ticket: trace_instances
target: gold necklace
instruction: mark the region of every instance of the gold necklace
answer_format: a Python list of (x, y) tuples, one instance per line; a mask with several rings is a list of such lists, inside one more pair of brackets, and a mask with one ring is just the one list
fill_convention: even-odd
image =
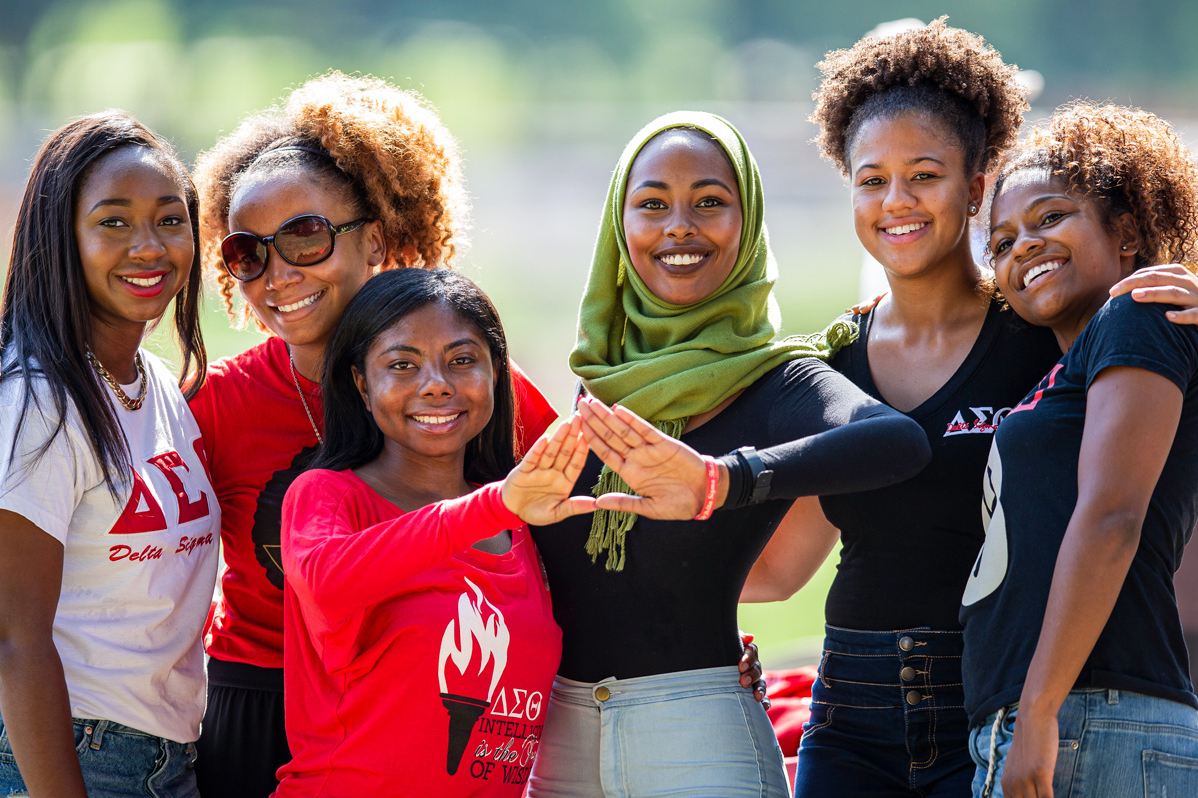
[(85, 354), (90, 363), (100, 376), (110, 387), (123, 407), (130, 411), (136, 411), (142, 407), (148, 393), (148, 382), (140, 350), (135, 355), (135, 364), (141, 384), (139, 395), (135, 398), (130, 398), (125, 392), (117, 380), (103, 365), (88, 347)]
[(298, 373), (294, 364), (294, 358), (288, 349), (290, 368), (294, 384), (312, 429), (316, 436), (319, 444), (323, 445), (323, 438), (315, 423), (304, 393), (300, 386), (298, 378)]

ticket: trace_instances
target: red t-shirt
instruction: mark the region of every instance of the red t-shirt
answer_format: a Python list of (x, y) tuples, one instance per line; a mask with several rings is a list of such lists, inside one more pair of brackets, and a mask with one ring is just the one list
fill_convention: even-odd
[[(537, 750), (549, 694), (561, 654), (561, 633), (553, 618), (548, 589), (527, 527), (502, 504), (499, 483), (407, 513), (381, 497), (351, 471), (312, 470), (300, 475), (287, 493), (283, 509), (283, 556), (286, 574), (284, 692), (286, 726), (292, 761), (280, 769), (277, 798), (398, 795), (521, 796)], [(512, 529), (512, 549), (501, 556), (472, 549), (473, 542)]]
[[(316, 456), (317, 439), (296, 390), (285, 343), (275, 336), (237, 356), (222, 359), (210, 365), (205, 385), (189, 403), (201, 431), (221, 514), (221, 539), (226, 567), (221, 576), (221, 595), (204, 638), (208, 654), (218, 659), (271, 668), (283, 667), (283, 581), (280, 552), (280, 516), (284, 492)], [(511, 363), (517, 402), (517, 422), (521, 452), (539, 437), (556, 417), (555, 410), (515, 364)], [(298, 376), (315, 423), (323, 425), (319, 384)]]

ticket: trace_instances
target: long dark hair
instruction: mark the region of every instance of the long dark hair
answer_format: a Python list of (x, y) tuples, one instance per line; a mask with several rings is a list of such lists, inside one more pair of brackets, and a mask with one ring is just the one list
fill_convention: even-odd
[(502, 479), (515, 465), (514, 434), (515, 406), (506, 339), (497, 312), (487, 296), (471, 280), (447, 270), (400, 269), (381, 273), (369, 279), (347, 306), (327, 346), (322, 384), (324, 415), (324, 445), (312, 468), (341, 470), (359, 467), (379, 457), (385, 438), (365, 406), (354, 382), (352, 368), (364, 371), (366, 353), (378, 336), (409, 314), (431, 303), (447, 306), (482, 334), (490, 353), (496, 377), (494, 411), (483, 431), (467, 444), (463, 474), (468, 481), (481, 484)]
[(45, 413), (33, 384), (38, 374), (45, 380), (59, 422), (35, 456), (44, 454), (65, 423), (69, 402), (75, 406), (110, 489), (121, 481), (116, 475), (117, 466), (128, 466), (128, 447), (106, 386), (88, 364), (85, 356), (92, 334), (90, 304), (74, 230), (75, 200), (83, 182), (99, 159), (121, 148), (133, 146), (151, 149), (174, 174), (184, 192), (197, 248), (187, 283), (175, 298), (175, 329), (182, 351), (180, 385), (186, 380), (189, 399), (203, 383), (207, 360), (198, 318), (201, 277), (198, 241), (198, 196), (189, 175), (170, 144), (123, 111), (111, 110), (78, 118), (55, 131), (42, 146), (35, 159), (17, 217), (10, 264), (0, 307), (0, 381), (20, 376), (26, 387), (10, 455), (15, 455), (16, 442), (32, 403)]

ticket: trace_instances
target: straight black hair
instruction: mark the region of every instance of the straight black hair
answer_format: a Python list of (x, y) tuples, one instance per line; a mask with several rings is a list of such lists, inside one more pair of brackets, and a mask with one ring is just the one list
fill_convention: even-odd
[(175, 299), (175, 329), (182, 351), (180, 382), (190, 399), (204, 381), (207, 360), (198, 318), (201, 277), (198, 240), (199, 206), (194, 184), (170, 143), (123, 111), (110, 110), (77, 118), (52, 133), (36, 155), (17, 216), (10, 263), (0, 307), (0, 379), (21, 378), (26, 387), (10, 455), (16, 455), (16, 443), (32, 403), (45, 413), (33, 384), (40, 374), (52, 398), (58, 424), (35, 455), (41, 457), (65, 424), (69, 401), (77, 410), (110, 490), (123, 480), (115, 471), (129, 465), (128, 447), (107, 388), (85, 359), (93, 331), (90, 304), (74, 229), (76, 196), (94, 165), (105, 156), (124, 147), (143, 147), (156, 153), (162, 164), (175, 173), (188, 207), (195, 250), (188, 281)]
[(365, 370), (365, 356), (377, 337), (412, 312), (435, 302), (448, 308), (481, 333), (488, 346), (496, 378), (493, 414), (480, 434), (467, 444), (463, 474), (469, 482), (480, 484), (502, 479), (516, 464), (514, 443), (515, 405), (506, 339), (497, 313), (489, 298), (471, 280), (445, 269), (428, 270), (407, 268), (382, 272), (368, 280), (347, 306), (326, 348), (322, 387), (324, 414), (324, 445), (311, 467), (332, 470), (355, 469), (378, 458), (385, 440), (356, 387), (352, 369)]

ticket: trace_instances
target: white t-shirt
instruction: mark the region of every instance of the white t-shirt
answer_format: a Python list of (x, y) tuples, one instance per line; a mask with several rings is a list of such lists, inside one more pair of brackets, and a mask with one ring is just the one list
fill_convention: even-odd
[[(112, 398), (116, 414), (128, 440), (134, 474), (124, 479), (117, 495), (110, 493), (75, 407), (70, 404), (66, 424), (41, 459), (32, 459), (56, 424), (53, 401), (44, 383), (35, 383), (42, 412), (34, 406), (27, 415), (13, 457), (10, 451), (24, 393), (24, 381), (18, 377), (0, 382), (0, 508), (22, 515), (64, 545), (62, 587), (52, 632), (64, 671), (74, 717), (106, 719), (178, 742), (196, 741), (204, 709), (205, 689), (201, 635), (215, 584), (220, 523), (219, 506), (207, 476), (199, 429), (173, 377), (158, 359), (143, 351), (149, 392), (141, 409), (129, 412)], [(141, 385), (124, 386), (129, 396), (136, 396)]]

